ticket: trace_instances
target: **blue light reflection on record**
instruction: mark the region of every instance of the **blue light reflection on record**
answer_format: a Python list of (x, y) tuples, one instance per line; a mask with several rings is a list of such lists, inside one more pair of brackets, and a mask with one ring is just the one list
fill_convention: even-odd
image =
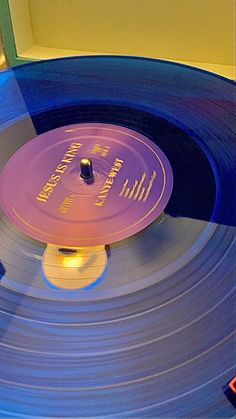
[[(4, 106), (0, 112), (1, 130), (1, 165), (23, 143), (50, 125), (50, 120), (42, 121), (38, 115), (69, 106), (98, 104), (127, 107), (162, 118), (190, 135), (205, 153), (214, 174), (215, 184), (215, 199), (212, 219), (175, 218), (167, 214), (143, 232), (111, 248), (107, 274), (101, 283), (87, 292), (63, 293), (47, 288), (41, 277), (41, 262), (44, 246), (26, 237), (14, 229), (2, 214), (0, 226), (1, 232), (0, 259), (6, 272), (1, 280), (0, 400), (1, 417), (110, 417), (156, 418), (161, 417), (232, 417), (235, 411), (223, 394), (222, 386), (235, 374), (235, 286), (234, 267), (235, 245), (233, 188), (235, 172), (234, 148), (235, 144), (233, 110), (235, 105), (234, 84), (226, 79), (180, 65), (152, 60), (122, 57), (82, 57), (37, 63), (18, 67), (0, 74), (1, 96)], [(132, 123), (133, 113), (127, 116), (126, 124)], [(64, 125), (61, 119), (56, 123)]]

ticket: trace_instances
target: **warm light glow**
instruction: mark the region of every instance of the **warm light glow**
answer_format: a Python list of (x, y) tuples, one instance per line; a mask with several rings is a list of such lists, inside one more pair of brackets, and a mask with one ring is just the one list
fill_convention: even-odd
[(3, 53), (1, 53), (0, 56), (0, 68), (2, 69), (7, 67), (6, 60), (6, 59)]
[(75, 268), (83, 266), (85, 261), (85, 258), (81, 256), (76, 255), (74, 256), (71, 255), (63, 257), (63, 265), (64, 267), (68, 267)]
[[(44, 252), (42, 264), (43, 264), (43, 272), (46, 281), (52, 288), (69, 290), (90, 289), (99, 284), (104, 276), (107, 264), (107, 253), (104, 246), (80, 247), (71, 247), (63, 248), (59, 246), (48, 244)], [(76, 253), (69, 253), (70, 250)]]

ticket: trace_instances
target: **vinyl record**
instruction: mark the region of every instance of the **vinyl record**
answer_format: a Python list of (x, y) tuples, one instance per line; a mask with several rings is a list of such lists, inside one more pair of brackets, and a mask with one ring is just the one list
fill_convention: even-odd
[[(232, 417), (236, 411), (222, 390), (235, 374), (235, 229), (236, 213), (235, 186), (236, 182), (235, 141), (235, 84), (227, 79), (193, 68), (163, 61), (134, 57), (96, 56), (70, 58), (30, 63), (0, 73), (0, 95), (2, 106), (0, 110), (0, 193), (1, 197), (0, 286), (1, 309), (0, 372), (0, 416), (30, 418), (138, 418), (177, 417), (181, 418)], [(94, 168), (93, 181), (87, 183), (75, 173), (82, 158), (91, 158)], [(85, 246), (78, 255), (61, 256), (57, 251), (62, 248)], [(89, 135), (82, 140), (77, 132), (83, 128), (89, 129)], [(73, 279), (82, 280), (84, 286), (73, 287)], [(104, 246), (88, 254), (90, 246)], [(66, 287), (66, 268), (71, 285)], [(51, 235), (48, 241), (38, 230)], [(64, 214), (67, 221), (62, 225), (60, 220)], [(70, 191), (69, 195), (60, 195), (61, 191)], [(85, 146), (82, 155), (78, 144)], [(79, 202), (74, 206), (74, 195)]]

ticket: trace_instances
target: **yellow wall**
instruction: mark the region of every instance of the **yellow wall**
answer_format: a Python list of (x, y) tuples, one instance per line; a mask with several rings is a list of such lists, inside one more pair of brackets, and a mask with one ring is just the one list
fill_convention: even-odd
[(234, 1), (230, 0), (30, 0), (33, 32), (35, 43), (44, 46), (67, 48), (72, 49), (134, 55), (153, 56), (175, 59), (181, 58), (190, 61), (200, 61), (223, 64), (233, 64), (233, 52)]
[[(18, 50), (23, 57), (28, 54), (29, 58), (49, 58), (53, 56), (70, 55), (85, 53), (102, 53), (146, 56), (199, 64), (201, 68), (203, 63), (212, 63), (207, 68), (211, 70), (211, 65), (216, 64), (224, 70), (224, 66), (234, 66), (234, 0), (9, 0), (11, 8), (14, 28), (18, 34), (16, 41)], [(26, 25), (25, 19), (29, 19)], [(25, 30), (22, 29), (23, 22)]]

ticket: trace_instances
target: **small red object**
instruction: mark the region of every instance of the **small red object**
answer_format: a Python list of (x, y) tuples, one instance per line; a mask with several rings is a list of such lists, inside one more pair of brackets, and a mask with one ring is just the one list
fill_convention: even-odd
[(234, 393), (236, 396), (236, 376), (230, 381), (229, 386), (230, 388)]

